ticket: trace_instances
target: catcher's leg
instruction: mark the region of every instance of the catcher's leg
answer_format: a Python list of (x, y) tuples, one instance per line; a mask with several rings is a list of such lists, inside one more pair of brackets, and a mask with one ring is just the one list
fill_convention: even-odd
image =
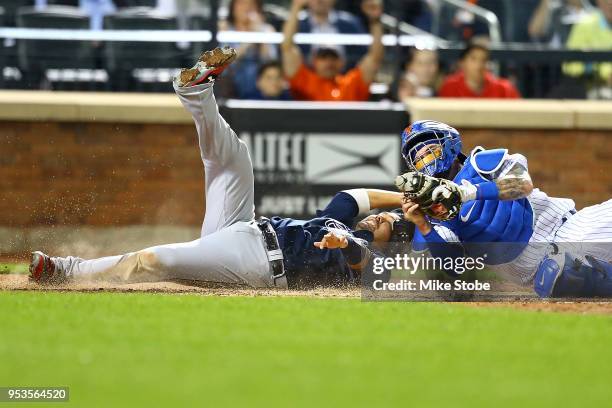
[[(174, 88), (184, 107), (192, 114), (197, 130), (201, 155), (205, 168), (206, 211), (202, 229), (202, 237), (239, 221), (248, 221), (254, 218), (254, 182), (252, 165), (246, 144), (240, 140), (224, 119), (220, 115), (213, 92), (214, 77), (232, 62), (235, 55), (234, 51), (215, 49), (214, 51), (203, 54), (198, 63), (190, 70), (185, 70), (174, 80)], [(192, 82), (184, 82), (193, 78)], [(194, 80), (197, 84), (193, 85)]]
[(612, 199), (600, 204), (587, 207), (579, 211), (568, 219), (559, 229), (555, 237), (555, 243), (559, 244), (569, 251), (576, 254), (585, 255), (589, 255), (608, 262), (612, 262)]
[(59, 266), (69, 279), (76, 281), (146, 282), (172, 280), (176, 279), (248, 285), (254, 287), (273, 287), (272, 274), (260, 231), (254, 222), (238, 222), (231, 226), (191, 242), (162, 245), (123, 255), (87, 260), (72, 257), (60, 258), (51, 258), (54, 263)]

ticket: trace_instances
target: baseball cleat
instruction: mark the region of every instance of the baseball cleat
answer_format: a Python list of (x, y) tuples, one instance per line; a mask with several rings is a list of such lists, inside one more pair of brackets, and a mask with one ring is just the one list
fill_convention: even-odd
[(213, 81), (236, 59), (236, 53), (235, 49), (228, 47), (216, 48), (213, 50), (202, 53), (197, 63), (191, 69), (182, 69), (177, 78), (177, 84), (181, 87), (188, 87)]
[(63, 283), (66, 279), (66, 275), (49, 256), (39, 251), (32, 252), (31, 262), (29, 268), (30, 276), (30, 280), (39, 283), (44, 284)]

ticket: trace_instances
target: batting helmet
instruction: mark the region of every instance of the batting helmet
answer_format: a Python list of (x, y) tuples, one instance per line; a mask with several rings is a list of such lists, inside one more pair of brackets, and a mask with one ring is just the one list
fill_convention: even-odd
[(416, 121), (402, 132), (402, 155), (408, 166), (411, 170), (416, 171), (433, 176), (445, 172), (449, 170), (453, 162), (461, 152), (462, 146), (461, 138), (459, 132), (455, 129), (443, 123), (429, 120)]

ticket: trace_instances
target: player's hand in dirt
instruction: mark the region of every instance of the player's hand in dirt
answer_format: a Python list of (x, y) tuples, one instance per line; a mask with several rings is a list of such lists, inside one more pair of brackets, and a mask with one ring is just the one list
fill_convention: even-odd
[(338, 234), (333, 232), (329, 232), (323, 237), (321, 241), (314, 243), (314, 246), (320, 249), (335, 249), (340, 248), (340, 249), (348, 247), (348, 240), (346, 236)]
[(415, 225), (423, 235), (428, 234), (431, 230), (431, 225), (429, 221), (422, 210), (419, 208), (419, 204), (413, 201), (408, 198), (404, 198), (402, 206), (402, 210), (404, 214), (404, 219), (415, 224)]

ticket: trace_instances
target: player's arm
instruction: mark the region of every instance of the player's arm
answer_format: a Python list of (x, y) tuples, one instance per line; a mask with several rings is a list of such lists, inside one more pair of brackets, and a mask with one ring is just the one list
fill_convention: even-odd
[(383, 26), (380, 20), (383, 12), (382, 2), (378, 2), (377, 7), (367, 8), (367, 17), (370, 22), (370, 31), (373, 41), (369, 48), (368, 52), (362, 59), (358, 65), (363, 79), (368, 84), (374, 81), (376, 75), (384, 59), (384, 46), (382, 42), (384, 31)]
[(323, 210), (316, 211), (318, 217), (329, 217), (337, 220), (347, 225), (353, 224), (354, 218), (360, 214), (364, 214), (374, 209), (379, 209), (396, 208), (401, 207), (403, 197), (402, 193), (383, 190), (359, 188), (342, 191), (336, 194)]
[(294, 77), (300, 67), (303, 63), (303, 57), (299, 48), (293, 41), (294, 37), (297, 32), (299, 23), (298, 16), (299, 12), (306, 6), (308, 0), (293, 0), (288, 17), (283, 27), (283, 33), (284, 37), (281, 45), (283, 70), (285, 77), (290, 79)]
[(403, 194), (398, 192), (384, 190), (374, 189), (363, 189), (367, 195), (369, 203), (369, 208), (367, 211), (374, 209), (380, 209), (397, 208), (402, 206), (403, 200)]
[(510, 169), (507, 174), (502, 177), (495, 180), (496, 186), (498, 190), (498, 196), (500, 200), (516, 200), (528, 196), (533, 190), (533, 186), (531, 178), (526, 167), (517, 161)]
[(494, 177), (492, 181), (485, 182), (474, 185), (467, 183), (462, 184), (459, 188), (462, 197), (462, 202), (477, 200), (496, 200), (509, 201), (521, 199), (529, 195), (533, 190), (533, 184), (528, 169), (527, 162), (524, 156), (516, 154), (510, 156), (507, 162)]
[[(422, 251), (429, 250), (432, 257), (445, 259), (450, 258), (456, 258), (464, 256), (465, 251), (454, 231), (447, 227), (440, 225), (432, 225), (426, 215), (419, 209), (419, 205), (407, 198), (402, 206), (404, 214), (404, 219), (415, 224), (417, 230), (413, 239), (413, 250), (418, 251)], [(443, 268), (444, 272), (451, 276), (458, 276), (454, 270), (446, 269)]]

